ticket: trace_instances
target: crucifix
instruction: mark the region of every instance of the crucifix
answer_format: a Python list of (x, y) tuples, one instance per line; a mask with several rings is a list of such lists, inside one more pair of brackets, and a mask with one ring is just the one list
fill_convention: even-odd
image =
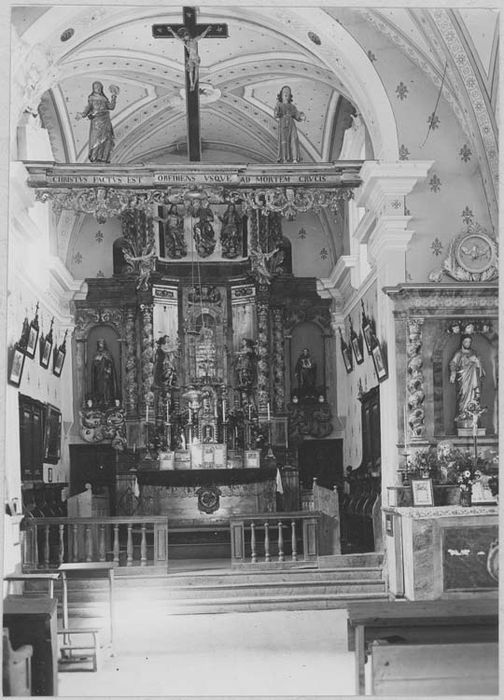
[(152, 29), (153, 38), (161, 38), (176, 39), (184, 43), (185, 57), (185, 76), (189, 161), (201, 161), (199, 98), (199, 70), (200, 58), (198, 54), (198, 42), (204, 38), (228, 38), (228, 24), (197, 24), (196, 19), (196, 7), (183, 7), (184, 24), (153, 24)]

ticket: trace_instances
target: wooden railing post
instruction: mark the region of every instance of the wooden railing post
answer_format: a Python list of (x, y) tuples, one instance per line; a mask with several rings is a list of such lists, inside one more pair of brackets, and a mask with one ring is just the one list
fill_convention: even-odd
[(318, 538), (317, 527), (318, 517), (311, 517), (309, 518), (303, 519), (303, 554), (305, 560), (312, 560), (317, 558), (318, 552)]
[(140, 557), (140, 566), (146, 566), (147, 560), (147, 554), (146, 531), (146, 527), (145, 523), (142, 523), (141, 528), (141, 534)]
[(256, 563), (257, 559), (256, 544), (256, 530), (255, 532), (256, 527), (254, 522), (252, 520), (251, 525), (251, 561), (252, 563)]
[(86, 562), (92, 562), (93, 558), (93, 546), (92, 529), (90, 524), (86, 524), (85, 529), (85, 544), (86, 558)]
[(279, 521), (278, 524), (278, 559), (279, 563), (284, 561), (283, 540), (283, 529), (282, 531), (283, 526), (281, 521)]
[(45, 568), (48, 568), (50, 563), (50, 543), (49, 545), (50, 539), (50, 526), (46, 525), (44, 529), (44, 550), (43, 554), (44, 558), (44, 564)]
[(168, 565), (168, 520), (166, 519), (161, 523), (156, 521), (154, 525), (154, 565)]
[(265, 534), (264, 540), (265, 556), (265, 561), (268, 562), (270, 561), (270, 552), (269, 531), (269, 523), (266, 519), (264, 526)]
[(99, 552), (99, 561), (102, 562), (106, 561), (106, 555), (105, 532), (105, 525), (100, 523), (99, 528), (99, 544), (98, 548)]
[(59, 542), (58, 559), (58, 563), (61, 564), (64, 562), (64, 556), (65, 552), (64, 543), (64, 534), (65, 526), (62, 522), (59, 526)]
[(114, 523), (113, 532), (113, 562), (117, 565), (119, 565), (119, 555), (120, 551), (119, 544), (119, 525)]
[(127, 552), (126, 566), (132, 566), (133, 560), (133, 551), (132, 528), (132, 524), (128, 522), (127, 529), (127, 548), (126, 552)]
[(78, 562), (78, 526), (75, 522), (71, 525), (72, 531), (72, 562)]
[(232, 562), (243, 562), (245, 558), (245, 548), (244, 525), (244, 520), (234, 521), (231, 524), (231, 558)]
[(291, 541), (292, 557), (292, 561), (297, 561), (297, 545), (296, 528), (296, 524), (294, 520), (292, 520), (291, 523)]

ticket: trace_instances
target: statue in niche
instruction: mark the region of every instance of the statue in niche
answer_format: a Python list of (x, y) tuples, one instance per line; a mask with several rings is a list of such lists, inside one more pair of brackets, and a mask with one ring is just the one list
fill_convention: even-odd
[(222, 226), (220, 237), (223, 257), (231, 259), (238, 257), (243, 253), (242, 226), (241, 217), (234, 203), (230, 203), (221, 218)]
[(168, 29), (174, 38), (180, 41), (184, 44), (186, 51), (186, 61), (185, 66), (189, 77), (190, 91), (194, 91), (196, 85), (199, 79), (199, 67), (201, 60), (198, 53), (198, 42), (205, 37), (212, 27), (210, 24), (200, 35), (193, 37), (185, 27), (181, 27), (176, 34), (171, 27), (167, 25)]
[(116, 372), (113, 359), (107, 347), (105, 340), (101, 338), (97, 340), (97, 348), (92, 360), (91, 385), (91, 392), (92, 400), (102, 407), (112, 406), (118, 396)]
[(464, 334), (461, 338), (461, 346), (455, 353), (449, 363), (450, 382), (456, 385), (457, 401), (457, 409), (456, 422), (459, 427), (473, 427), (473, 416), (478, 410), (481, 414), (480, 404), (481, 396), (481, 385), (485, 375), (480, 358), (472, 348), (472, 335)]
[(154, 385), (164, 390), (167, 390), (176, 385), (177, 379), (176, 359), (177, 355), (177, 348), (168, 335), (164, 335), (156, 341), (157, 345), (154, 362)]
[(90, 121), (88, 152), (88, 158), (91, 163), (110, 163), (112, 153), (114, 145), (114, 134), (111, 122), (109, 111), (115, 109), (117, 97), (119, 93), (119, 87), (112, 85), (110, 87), (111, 96), (110, 101), (103, 92), (103, 85), (99, 80), (92, 83), (92, 91), (88, 98), (88, 103), (83, 112), (77, 113), (76, 118), (79, 119), (88, 117)]
[(237, 385), (239, 389), (250, 389), (254, 381), (255, 375), (256, 356), (253, 341), (250, 339), (243, 338), (239, 349), (235, 354), (235, 363), (237, 379)]
[(196, 248), (199, 256), (204, 258), (209, 256), (215, 251), (216, 242), (214, 229), (212, 223), (214, 220), (214, 215), (207, 202), (205, 207), (197, 201), (193, 207), (191, 213), (192, 217), (198, 219), (193, 227), (193, 231)]
[(162, 224), (164, 240), (165, 252), (166, 257), (177, 259), (184, 258), (187, 254), (187, 246), (184, 237), (184, 222), (183, 217), (178, 213), (177, 204), (171, 204), (166, 217), (153, 217), (153, 221), (157, 221)]
[(314, 397), (316, 379), (316, 363), (312, 360), (310, 351), (308, 348), (304, 348), (298, 358), (295, 367), (295, 373), (297, 380), (299, 394), (300, 398)]
[(300, 161), (300, 153), (299, 140), (295, 121), (304, 121), (306, 118), (304, 112), (299, 112), (292, 102), (293, 96), (290, 87), (286, 85), (282, 87), (278, 94), (274, 110), (274, 116), (278, 121), (278, 155), (277, 162), (282, 163), (292, 162), (297, 163)]

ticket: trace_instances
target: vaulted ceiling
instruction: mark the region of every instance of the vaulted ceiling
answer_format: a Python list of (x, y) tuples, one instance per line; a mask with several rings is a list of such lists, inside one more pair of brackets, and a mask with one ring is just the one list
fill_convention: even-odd
[[(199, 43), (202, 158), (215, 161), (270, 162), (276, 159), (276, 127), (272, 112), (276, 95), (283, 83), (291, 86), (296, 104), (308, 117), (300, 130), (304, 161), (313, 162), (337, 159), (344, 131), (350, 124), (349, 114), (355, 109), (362, 111), (350, 63), (336, 53), (331, 66), (319, 48), (332, 24), (345, 28), (370, 61), (380, 42), (367, 47), (358, 27), (372, 28), (376, 36), (392, 40), (406, 59), (414, 60), (436, 83), (443, 71), (450, 35), (432, 31), (434, 10), (315, 8), (312, 25), (300, 28), (300, 13), (293, 8), (209, 7), (198, 7), (198, 22), (205, 23), (227, 22), (230, 36), (225, 39), (204, 39)], [(12, 12), (17, 41), (24, 50), (41, 53), (44, 75), (33, 78), (44, 91), (34, 89), (36, 108), (48, 130), (55, 160), (65, 162), (85, 162), (88, 128), (85, 120), (77, 121), (75, 115), (85, 107), (93, 79), (103, 81), (107, 94), (112, 83), (121, 89), (113, 119), (116, 141), (113, 161), (125, 163), (186, 161), (187, 157), (183, 51), (181, 43), (173, 39), (153, 39), (152, 24), (162, 22), (181, 23), (182, 7), (116, 6), (15, 7)], [(495, 11), (450, 10), (457, 40), (470, 50), (478, 78), (490, 102), (495, 101), (497, 79), (498, 16)], [(454, 105), (465, 117), (459, 88), (451, 71), (447, 73), (445, 91), (451, 91)]]

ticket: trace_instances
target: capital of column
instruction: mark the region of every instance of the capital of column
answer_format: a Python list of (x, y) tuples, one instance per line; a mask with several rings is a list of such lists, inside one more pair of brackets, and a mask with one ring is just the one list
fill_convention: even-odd
[[(400, 199), (409, 194), (417, 183), (425, 178), (434, 161), (396, 161), (392, 162), (366, 161), (362, 167), (360, 173), (362, 185), (356, 192), (356, 205), (370, 209), (376, 214), (383, 205), (387, 205), (387, 200), (391, 200), (389, 204), (400, 212), (402, 203)], [(393, 203), (399, 198), (399, 205)]]

